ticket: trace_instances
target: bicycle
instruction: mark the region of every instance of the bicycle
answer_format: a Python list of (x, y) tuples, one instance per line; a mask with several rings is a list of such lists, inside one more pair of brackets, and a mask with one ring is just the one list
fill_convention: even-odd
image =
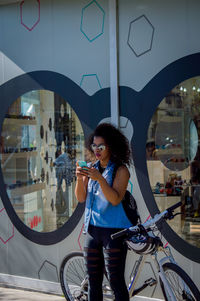
[[(136, 295), (148, 286), (154, 286), (158, 281), (152, 278), (146, 280), (142, 286), (136, 288), (136, 284), (144, 262), (145, 262), (147, 256), (151, 255), (158, 271), (159, 279), (163, 295), (166, 301), (200, 301), (200, 292), (192, 280), (181, 267), (180, 268), (174, 259), (169, 246), (164, 247), (160, 237), (154, 234), (158, 231), (157, 222), (161, 223), (164, 220), (170, 220), (180, 213), (174, 213), (175, 209), (181, 206), (181, 201), (160, 213), (144, 223), (123, 230), (112, 235), (112, 239), (123, 238), (128, 245), (128, 249), (141, 255), (131, 274), (128, 286), (129, 294), (130, 298)], [(88, 281), (85, 269), (83, 255), (81, 252), (75, 252), (68, 255), (62, 262), (60, 270), (60, 276), (61, 286), (66, 300), (71, 301), (84, 301), (88, 300), (87, 296), (88, 286)], [(114, 297), (105, 274), (103, 285), (103, 300), (114, 300)], [(158, 260), (158, 252), (160, 255), (160, 251), (165, 256)]]

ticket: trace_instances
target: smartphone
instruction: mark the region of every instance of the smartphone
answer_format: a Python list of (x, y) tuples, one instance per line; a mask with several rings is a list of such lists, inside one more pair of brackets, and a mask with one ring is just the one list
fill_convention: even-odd
[(84, 161), (78, 161), (79, 166), (83, 168), (82, 169), (88, 170), (89, 169), (85, 167), (88, 167), (86, 162)]

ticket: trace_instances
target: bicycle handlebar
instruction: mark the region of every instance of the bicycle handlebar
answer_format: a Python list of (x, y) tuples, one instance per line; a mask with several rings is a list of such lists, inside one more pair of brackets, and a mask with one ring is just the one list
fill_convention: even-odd
[(113, 240), (121, 237), (126, 237), (128, 235), (129, 231), (129, 229), (124, 229), (120, 231), (111, 235), (111, 237)]
[(174, 211), (174, 210), (182, 205), (182, 202), (181, 201), (177, 203), (165, 210), (170, 211)]
[(137, 235), (137, 234), (142, 232), (142, 229), (147, 229), (152, 226), (154, 225), (163, 218), (166, 219), (171, 219), (174, 217), (173, 212), (174, 210), (182, 205), (182, 202), (179, 202), (177, 203), (158, 214), (157, 214), (151, 219), (142, 224), (128, 228), (129, 229), (124, 229), (118, 232), (111, 235), (111, 237), (113, 240), (121, 237), (125, 237), (124, 238), (130, 235), (131, 233), (131, 236)]

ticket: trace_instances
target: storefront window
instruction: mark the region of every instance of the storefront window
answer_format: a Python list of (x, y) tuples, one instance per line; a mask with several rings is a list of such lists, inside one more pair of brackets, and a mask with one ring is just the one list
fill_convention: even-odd
[(146, 146), (146, 150), (147, 164), (151, 187), (157, 204), (160, 211), (163, 210), (179, 201), (183, 202), (180, 210), (182, 215), (177, 216), (173, 221), (169, 222), (170, 225), (176, 233), (189, 243), (200, 248), (200, 143), (200, 77), (196, 77), (187, 80), (174, 87), (166, 97), (162, 100), (152, 118), (148, 131), (148, 138)]
[(12, 205), (20, 219), (31, 229), (40, 232), (50, 232), (56, 230), (64, 225), (71, 217), (77, 205), (77, 201), (74, 194), (76, 160), (84, 160), (84, 136), (81, 124), (77, 116), (69, 104), (61, 97), (55, 93), (47, 90), (35, 90), (23, 95), (14, 102), (9, 108), (4, 120), (1, 135), (1, 166), (7, 193), (10, 199)]

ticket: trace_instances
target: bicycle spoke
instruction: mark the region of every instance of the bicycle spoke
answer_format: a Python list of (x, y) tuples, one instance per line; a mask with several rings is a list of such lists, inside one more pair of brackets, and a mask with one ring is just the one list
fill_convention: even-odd
[(81, 282), (80, 279), (79, 275), (75, 274), (73, 271), (69, 273), (69, 269), (66, 273), (66, 280), (67, 278), (69, 282), (69, 279), (73, 284), (75, 281), (75, 284), (80, 285)]
[(171, 287), (177, 299), (178, 298), (180, 300), (182, 300), (182, 289), (180, 287), (179, 282), (176, 276), (176, 279), (173, 274), (173, 277), (172, 277), (175, 281), (176, 282), (170, 281)]
[(76, 275), (77, 275), (81, 283), (82, 278), (80, 277), (82, 276), (80, 276), (78, 271), (77, 270), (76, 265), (75, 267), (75, 262), (73, 262), (73, 266), (75, 271), (76, 271)]
[[(76, 271), (73, 271), (75, 270), (70, 268), (67, 270), (66, 277), (70, 278), (67, 276), (70, 275), (74, 275), (75, 277), (80, 278)], [(76, 273), (75, 274), (75, 272), (76, 272)], [(80, 280), (80, 279), (79, 278), (79, 280)]]
[[(191, 279), (180, 267), (175, 264), (171, 263), (167, 263), (163, 265), (163, 267), (166, 278), (173, 293), (176, 300), (179, 301), (196, 301), (200, 300), (200, 295), (198, 290), (195, 285)], [(171, 300), (167, 289), (161, 281), (161, 287), (163, 291), (165, 298), (165, 300)]]
[[(171, 272), (172, 273), (168, 272), (168, 276), (169, 276), (168, 280), (170, 283), (171, 289), (172, 287), (174, 294), (175, 292), (176, 297), (179, 298), (179, 296), (182, 296), (182, 290), (180, 288), (179, 281), (178, 277), (179, 279), (178, 275), (175, 274)], [(178, 290), (180, 289), (180, 291), (176, 291)], [(171, 277), (172, 279), (169, 278)]]
[(85, 266), (82, 261), (83, 260), (78, 259), (79, 263), (79, 266), (82, 272), (82, 275), (85, 275), (85, 270), (84, 266)]
[(78, 286), (80, 286), (80, 283), (76, 283), (78, 282), (74, 281), (74, 278), (70, 278), (68, 275), (67, 280), (70, 284), (70, 280), (72, 284), (73, 282), (73, 286), (75, 284)]
[[(76, 285), (80, 286), (82, 281), (84, 278), (84, 272), (81, 261), (82, 260), (76, 259), (76, 261), (70, 262), (67, 268), (66, 274), (66, 278), (74, 284), (78, 284)], [(79, 269), (76, 268), (78, 267)], [(79, 272), (81, 271), (82, 273)]]
[[(179, 297), (179, 300), (184, 300), (183, 298), (184, 292), (186, 296), (186, 292), (184, 290), (183, 280), (177, 275), (176, 275), (172, 273), (170, 273), (172, 277), (173, 281), (170, 281), (171, 285), (171, 287), (172, 287), (175, 294), (178, 299)], [(190, 293), (191, 298), (187, 300), (194, 300), (188, 287), (187, 288), (189, 291), (189, 295)]]

